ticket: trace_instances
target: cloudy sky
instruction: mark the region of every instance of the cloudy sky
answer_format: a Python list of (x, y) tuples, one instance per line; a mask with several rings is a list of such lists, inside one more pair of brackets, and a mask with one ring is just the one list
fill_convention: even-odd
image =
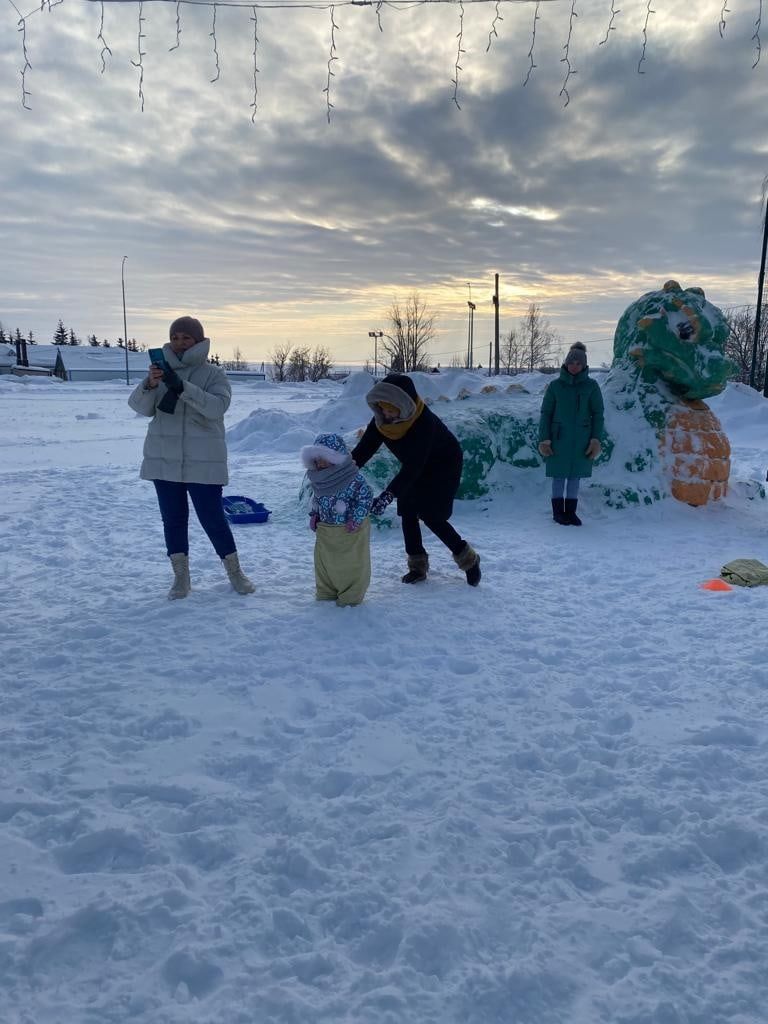
[[(169, 320), (183, 311), (197, 314), (225, 359), (238, 345), (249, 360), (266, 359), (276, 342), (324, 344), (340, 365), (373, 355), (367, 331), (387, 328), (387, 307), (417, 289), (438, 315), (432, 359), (445, 365), (467, 346), (467, 299), (475, 300), (475, 353), (485, 366), (493, 327), (493, 274), (500, 274), (502, 332), (515, 324), (530, 302), (537, 302), (565, 341), (586, 340), (593, 366), (609, 358), (614, 325), (629, 301), (671, 277), (701, 287), (720, 306), (754, 302), (761, 241), (760, 189), (768, 164), (768, 11), (763, 31), (764, 54), (754, 70), (759, 0), (734, 0), (720, 37), (721, 0), (655, 0), (650, 17), (647, 0), (622, 0), (605, 45), (612, 0), (575, 0), (541, 1), (530, 78), (533, 2), (501, 3), (493, 37), (494, 3), (465, 3), (463, 10), (455, 3), (379, 7), (367, 5), (302, 8), (218, 6), (201, 5), (181, 4), (177, 49), (177, 7), (172, 1), (143, 4), (143, 113), (139, 96), (138, 3), (116, 2), (101, 4), (68, 0), (42, 12), (15, 0), (26, 16), (28, 111), (21, 106), (22, 37), (15, 8), (6, 1), (0, 38), (0, 110), (2, 118), (0, 322), (48, 342), (59, 318), (81, 335), (115, 338), (122, 333), (121, 264), (125, 262), (129, 335), (151, 345), (165, 338)], [(325, 95), (332, 17), (336, 22), (330, 124)], [(453, 80), (459, 42), (462, 48), (456, 106)], [(574, 70), (564, 105), (565, 54)], [(259, 37), (254, 77), (254, 29)]]

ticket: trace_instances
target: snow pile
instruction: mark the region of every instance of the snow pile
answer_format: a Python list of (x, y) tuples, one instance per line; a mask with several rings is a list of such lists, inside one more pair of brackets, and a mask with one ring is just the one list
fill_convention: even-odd
[[(438, 374), (420, 373), (412, 374), (418, 391), (459, 438), (465, 457), (460, 498), (481, 498), (494, 491), (539, 492), (543, 462), (537, 451), (538, 419), (543, 393), (552, 376), (539, 373), (491, 378), (458, 370)], [(582, 488), (614, 507), (657, 502), (669, 495), (669, 483), (659, 451), (659, 439), (636, 396), (634, 377), (614, 368), (605, 387), (607, 436), (603, 455), (596, 461), (594, 475)], [(340, 432), (352, 448), (372, 414), (364, 398), (375, 381), (367, 372), (350, 375), (331, 397), (315, 409), (293, 413), (271, 407), (256, 409), (227, 432), (231, 450), (241, 453), (297, 452), (320, 432)], [(730, 423), (737, 432), (746, 420), (759, 433), (768, 414), (757, 404), (763, 400), (751, 389), (730, 384), (722, 396), (712, 402), (712, 408), (725, 410), (725, 429)], [(731, 494), (749, 498), (761, 495), (764, 472), (755, 453), (741, 453), (732, 460)], [(394, 459), (383, 447), (367, 466), (365, 472), (374, 486), (383, 488), (398, 469)], [(599, 371), (594, 376), (603, 385), (607, 376)], [(301, 398), (300, 390), (290, 395), (291, 403)]]

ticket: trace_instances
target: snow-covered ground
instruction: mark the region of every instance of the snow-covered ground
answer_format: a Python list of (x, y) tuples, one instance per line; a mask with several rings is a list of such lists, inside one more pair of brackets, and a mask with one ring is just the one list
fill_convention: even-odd
[[(768, 559), (768, 503), (736, 493), (716, 507), (695, 510), (671, 502), (622, 512), (604, 508), (587, 492), (581, 530), (552, 523), (545, 479), (532, 470), (513, 491), (459, 506), (454, 522), (482, 554), (483, 584), (471, 590), (435, 541), (429, 582), (405, 588), (399, 532), (374, 531), (372, 585), (364, 605), (349, 610), (313, 601), (312, 540), (296, 498), (302, 474), (297, 450), (313, 427), (352, 415), (341, 385), (238, 384), (230, 413), (231, 485), (274, 510), (268, 525), (236, 528), (243, 564), (259, 587), (254, 598), (235, 595), (195, 521), (192, 530), (193, 594), (181, 603), (166, 600), (170, 576), (153, 489), (137, 473), (146, 422), (128, 411), (125, 385), (0, 380), (0, 700), (0, 1020), (5, 1024), (749, 1024), (768, 1021), (768, 672), (765, 636), (768, 589), (705, 592), (697, 586), (735, 556)], [(768, 464), (767, 402), (733, 386), (714, 404), (734, 444), (734, 465), (762, 477)]]

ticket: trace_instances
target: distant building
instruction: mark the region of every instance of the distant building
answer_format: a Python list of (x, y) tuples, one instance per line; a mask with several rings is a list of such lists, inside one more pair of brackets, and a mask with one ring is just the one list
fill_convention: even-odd
[[(26, 345), (28, 366), (18, 365), (15, 346), (2, 344), (0, 348), (0, 374), (55, 376), (64, 381), (80, 382), (118, 380), (124, 383), (126, 379), (126, 351), (120, 347), (49, 345)], [(146, 377), (149, 365), (148, 353), (128, 351), (128, 377), (131, 384), (137, 383)], [(241, 382), (266, 380), (266, 373), (248, 370), (226, 370), (227, 379)]]
[(234, 382), (261, 381), (266, 380), (266, 372), (254, 371), (248, 369), (246, 370), (225, 370), (227, 378)]
[[(28, 366), (18, 365), (15, 349), (10, 347), (12, 362), (8, 362), (9, 356), (5, 354), (5, 346), (0, 347), (0, 373), (11, 373), (15, 375), (46, 375), (55, 376), (65, 381), (98, 381), (126, 379), (126, 354), (123, 348), (115, 347), (107, 348), (92, 346), (62, 346), (37, 344), (26, 346)], [(148, 357), (146, 353), (128, 351), (128, 374), (130, 383), (136, 383), (146, 376), (148, 368)]]

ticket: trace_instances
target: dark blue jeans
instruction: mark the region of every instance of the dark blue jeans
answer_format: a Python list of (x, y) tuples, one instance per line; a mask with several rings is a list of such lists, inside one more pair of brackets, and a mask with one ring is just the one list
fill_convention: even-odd
[(579, 492), (580, 478), (552, 478), (552, 498), (557, 499), (565, 497), (569, 499), (577, 499)]
[(178, 553), (189, 554), (188, 534), (189, 508), (187, 496), (191, 498), (198, 519), (219, 557), (223, 558), (236, 551), (236, 545), (222, 506), (223, 486), (155, 480), (154, 482), (163, 523), (166, 546), (168, 555)]

